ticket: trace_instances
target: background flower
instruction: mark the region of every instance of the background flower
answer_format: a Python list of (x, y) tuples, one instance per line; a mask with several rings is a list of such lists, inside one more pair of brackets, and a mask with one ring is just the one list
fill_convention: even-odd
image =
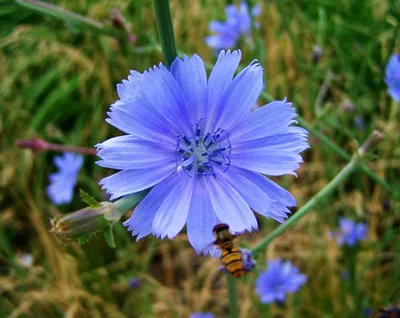
[(54, 163), (59, 170), (58, 172), (49, 175), (49, 180), (51, 184), (47, 188), (47, 194), (54, 204), (58, 205), (65, 204), (71, 202), (73, 195), (73, 190), (76, 184), (77, 180), (77, 176), (82, 165), (83, 161), (83, 156), (78, 154), (70, 153), (66, 152), (61, 156), (56, 156), (54, 159)]
[(303, 284), (307, 281), (307, 277), (304, 274), (300, 274), (298, 268), (293, 266), (290, 261), (283, 262), (280, 258), (274, 261), (268, 260), (267, 270), (262, 272), (256, 281), (256, 292), (260, 297), (262, 303), (283, 302), (286, 298), (287, 293), (298, 291)]
[(398, 54), (393, 54), (390, 58), (387, 64), (386, 69), (386, 74), (385, 81), (388, 86), (388, 91), (389, 93), (396, 102), (400, 102), (400, 55)]
[[(228, 5), (225, 10), (227, 18), (226, 22), (216, 21), (212, 21), (209, 26), (209, 30), (217, 34), (206, 37), (206, 44), (216, 50), (233, 48), (240, 37), (243, 36), (247, 39), (251, 36), (251, 18), (247, 4), (245, 2), (241, 2), (239, 9), (234, 5)], [(256, 5), (252, 8), (252, 14), (255, 16), (259, 16), (261, 12), (260, 6)]]
[(287, 207), (296, 205), (295, 199), (285, 190), (261, 174), (274, 175), (293, 174), (303, 160), (299, 153), (308, 147), (306, 130), (291, 126), (296, 116), (294, 109), (286, 100), (273, 102), (251, 113), (263, 87), (263, 68), (256, 62), (252, 63), (233, 78), (241, 58), (241, 51), (221, 52), (208, 80), (202, 59), (195, 54), (192, 58), (176, 59), (169, 72), (162, 64), (142, 74), (132, 71), (127, 80), (117, 86), (120, 98), (110, 109), (108, 122), (129, 135), (112, 138), (98, 145), (99, 166), (123, 170), (100, 181), (114, 199), (152, 187), (148, 195), (139, 203), (131, 217), (124, 224), (139, 239), (151, 233), (158, 237), (174, 238), (186, 224), (189, 241), (197, 252), (216, 250), (209, 244), (213, 241), (212, 228), (216, 223), (228, 223), (233, 232), (250, 231), (257, 228), (257, 221), (251, 208), (264, 216), (283, 222), (289, 212)]
[(357, 245), (358, 241), (365, 240), (367, 236), (367, 228), (366, 224), (362, 222), (358, 223), (346, 218), (341, 217), (339, 221), (340, 223), (340, 228), (338, 231), (331, 233), (331, 237), (336, 237), (337, 242), (339, 246), (345, 245), (352, 246)]
[(189, 318), (214, 318), (214, 315), (212, 313), (208, 312), (207, 313), (195, 312), (197, 313), (192, 313)]

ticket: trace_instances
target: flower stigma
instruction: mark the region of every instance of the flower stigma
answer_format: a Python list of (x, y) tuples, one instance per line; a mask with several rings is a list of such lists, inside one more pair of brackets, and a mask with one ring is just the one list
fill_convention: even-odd
[(200, 125), (201, 119), (198, 123), (192, 126), (193, 133), (191, 136), (179, 135), (176, 137), (177, 141), (176, 151), (179, 155), (177, 166), (177, 172), (181, 175), (186, 172), (191, 177), (196, 174), (203, 175), (212, 175), (216, 178), (215, 167), (219, 166), (224, 168), (225, 166), (224, 172), (229, 168), (230, 164), (231, 144), (229, 140), (229, 135), (227, 131), (221, 128), (219, 128), (214, 131), (205, 133), (205, 129)]

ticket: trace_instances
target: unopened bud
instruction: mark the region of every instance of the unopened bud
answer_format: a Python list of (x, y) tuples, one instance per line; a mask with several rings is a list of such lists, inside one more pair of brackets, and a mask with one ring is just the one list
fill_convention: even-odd
[(113, 8), (110, 15), (111, 16), (111, 20), (114, 26), (121, 29), (125, 28), (125, 23), (126, 23), (124, 18), (122, 14), (119, 9)]
[(377, 130), (374, 130), (371, 134), (358, 150), (359, 155), (362, 156), (378, 144), (384, 139), (384, 137), (383, 133)]
[(110, 223), (109, 219), (113, 212), (113, 204), (110, 202), (102, 202), (100, 207), (95, 208), (89, 207), (51, 219), (50, 223), (52, 227), (51, 231), (63, 238), (67, 240), (73, 240), (78, 239), (83, 236), (89, 235), (98, 232), (104, 231)]

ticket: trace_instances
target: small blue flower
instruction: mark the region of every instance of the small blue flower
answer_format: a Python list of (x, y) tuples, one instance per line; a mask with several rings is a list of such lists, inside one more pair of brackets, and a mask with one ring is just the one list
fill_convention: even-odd
[(391, 96), (396, 102), (400, 102), (400, 55), (398, 54), (393, 54), (390, 58), (387, 64), (386, 69), (386, 74), (385, 81), (388, 86), (388, 91)]
[(281, 303), (285, 301), (286, 297), (286, 294), (298, 291), (302, 285), (306, 283), (307, 278), (304, 274), (300, 274), (298, 268), (293, 266), (290, 261), (284, 262), (280, 259), (273, 261), (268, 261), (268, 267), (266, 271), (262, 272), (256, 281), (256, 292), (260, 297), (261, 303), (268, 303), (277, 302)]
[(365, 240), (367, 236), (367, 227), (364, 222), (357, 223), (349, 219), (341, 217), (339, 221), (340, 223), (340, 228), (338, 231), (331, 233), (331, 236), (336, 237), (337, 243), (339, 246), (346, 245), (350, 246), (354, 246), (359, 242), (357, 241)]
[(240, 249), (242, 253), (243, 267), (243, 269), (247, 272), (249, 272), (255, 267), (256, 263), (253, 258), (251, 250), (242, 248), (243, 249)]
[(208, 312), (207, 313), (195, 312), (197, 313), (193, 313), (188, 317), (191, 318), (214, 318), (214, 315), (212, 313)]
[[(210, 31), (217, 34), (206, 37), (206, 44), (215, 50), (218, 51), (222, 49), (228, 49), (233, 48), (240, 37), (243, 36), (247, 40), (249, 40), (251, 33), (251, 17), (246, 2), (241, 2), (239, 10), (235, 5), (228, 5), (225, 10), (227, 18), (226, 22), (212, 21), (209, 26)], [(259, 16), (261, 12), (260, 6), (256, 5), (252, 9), (253, 16)]]
[(134, 289), (139, 288), (142, 284), (142, 279), (137, 277), (132, 277), (134, 278), (129, 279), (128, 284), (129, 288)]
[(361, 116), (360, 115), (356, 115), (358, 116), (355, 116), (354, 121), (356, 126), (360, 129), (362, 129), (364, 126), (364, 122)]
[(228, 52), (222, 51), (208, 79), (202, 59), (198, 56), (178, 58), (172, 63), (170, 71), (161, 64), (142, 74), (135, 71), (117, 87), (120, 99), (112, 105), (107, 122), (128, 134), (107, 140), (98, 146), (99, 166), (123, 170), (100, 181), (104, 189), (112, 194), (111, 200), (144, 190), (152, 187), (151, 191), (137, 206), (131, 218), (123, 224), (139, 239), (150, 234), (163, 238), (174, 238), (186, 224), (189, 241), (198, 253), (215, 252), (215, 246), (209, 246), (213, 240), (212, 227), (219, 223), (228, 223), (234, 234), (257, 229), (257, 221), (252, 209), (264, 216), (283, 222), (290, 210), (286, 208), (297, 204), (291, 194), (261, 174), (276, 176), (293, 173), (303, 160), (299, 153), (308, 147), (306, 130), (292, 125), (296, 116), (294, 108), (286, 100), (273, 102), (251, 113), (263, 87), (263, 69), (258, 63), (253, 62), (234, 77), (241, 58), (241, 51)]
[(83, 162), (83, 157), (82, 155), (65, 152), (64, 151), (63, 156), (56, 156), (54, 159), (54, 163), (59, 170), (58, 172), (54, 173), (49, 176), (49, 180), (51, 184), (47, 188), (47, 193), (49, 197), (55, 205), (67, 204), (67, 203), (71, 202), (73, 195), (73, 190), (76, 184), (78, 174)]

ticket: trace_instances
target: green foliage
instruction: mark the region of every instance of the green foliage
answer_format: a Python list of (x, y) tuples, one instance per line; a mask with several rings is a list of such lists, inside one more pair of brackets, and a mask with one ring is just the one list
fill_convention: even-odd
[(111, 248), (115, 248), (116, 246), (115, 240), (113, 232), (113, 225), (112, 227), (111, 225), (107, 227), (104, 232), (105, 239), (107, 243)]
[[(110, 27), (110, 11), (116, 6), (131, 25), (138, 42), (133, 48), (124, 38), (102, 35), (91, 29), (31, 10), (12, 1), (0, 0), (0, 183), (0, 269), (2, 285), (0, 304), (3, 315), (17, 317), (187, 317), (193, 311), (212, 311), (216, 317), (226, 317), (229, 312), (225, 277), (218, 271), (219, 261), (195, 255), (184, 233), (170, 242), (147, 237), (137, 243), (120, 223), (107, 228), (106, 243), (101, 235), (79, 239), (80, 246), (58, 242), (49, 231), (48, 218), (84, 208), (77, 192), (71, 204), (56, 209), (46, 197), (47, 176), (53, 170), (52, 153), (36, 153), (14, 148), (16, 139), (39, 137), (52, 142), (91, 147), (113, 135), (121, 134), (104, 122), (108, 106), (117, 99), (115, 85), (128, 75), (130, 69), (142, 71), (161, 61), (162, 57), (151, 0), (123, 1), (75, 1), (57, 0), (52, 3)], [(295, 195), (299, 208), (324, 187), (348, 163), (350, 156), (374, 128), (385, 133), (385, 140), (377, 149), (367, 167), (394, 189), (400, 189), (400, 138), (398, 126), (399, 111), (388, 95), (383, 79), (385, 63), (393, 51), (399, 51), (400, 8), (398, 1), (390, 0), (314, 0), (308, 1), (262, 0), (262, 14), (256, 53), (243, 45), (244, 66), (255, 58), (264, 58), (268, 88), (263, 97), (292, 100), (303, 118), (299, 123), (313, 132), (310, 137), (311, 149), (305, 153), (305, 161), (298, 178), (286, 177), (276, 180)], [(269, 245), (266, 254), (257, 255), (258, 268), (238, 282), (240, 317), (280, 316), (291, 317), (363, 317), (365, 307), (376, 309), (400, 299), (400, 204), (386, 187), (361, 167), (340, 187), (315, 205), (312, 212)], [(210, 20), (224, 20), (224, 1), (210, 0), (183, 1), (171, 0), (171, 11), (178, 50), (188, 54), (198, 53), (212, 66), (214, 53), (203, 43)], [(262, 306), (253, 292), (255, 279), (268, 258), (290, 258), (310, 279), (299, 293), (290, 296), (285, 306)], [(368, 241), (362, 244), (355, 254), (340, 250), (328, 236), (328, 231), (336, 229), (339, 215), (368, 222), (369, 230)], [(89, 207), (106, 200), (97, 183), (111, 172), (97, 166), (94, 158), (86, 158), (77, 186), (89, 190), (80, 196)], [(252, 248), (277, 227), (276, 221), (260, 219), (260, 230), (250, 236), (245, 235), (238, 240)], [(313, 45), (320, 45), (324, 54), (318, 64), (312, 63), (311, 54)], [(128, 287), (127, 281), (137, 275), (143, 279), (142, 286), (133, 290)], [(26, 252), (32, 255), (33, 263), (27, 266), (20, 261)], [(362, 128), (356, 127), (354, 116), (360, 116), (365, 124)], [(322, 85), (329, 75), (329, 83), (325, 92)], [(349, 102), (354, 105), (354, 111), (345, 110)], [(347, 270), (351, 280), (342, 279)]]
[(86, 192), (84, 190), (80, 189), (80, 196), (83, 202), (87, 204), (88, 207), (94, 208), (101, 207), (101, 205), (99, 202)]

